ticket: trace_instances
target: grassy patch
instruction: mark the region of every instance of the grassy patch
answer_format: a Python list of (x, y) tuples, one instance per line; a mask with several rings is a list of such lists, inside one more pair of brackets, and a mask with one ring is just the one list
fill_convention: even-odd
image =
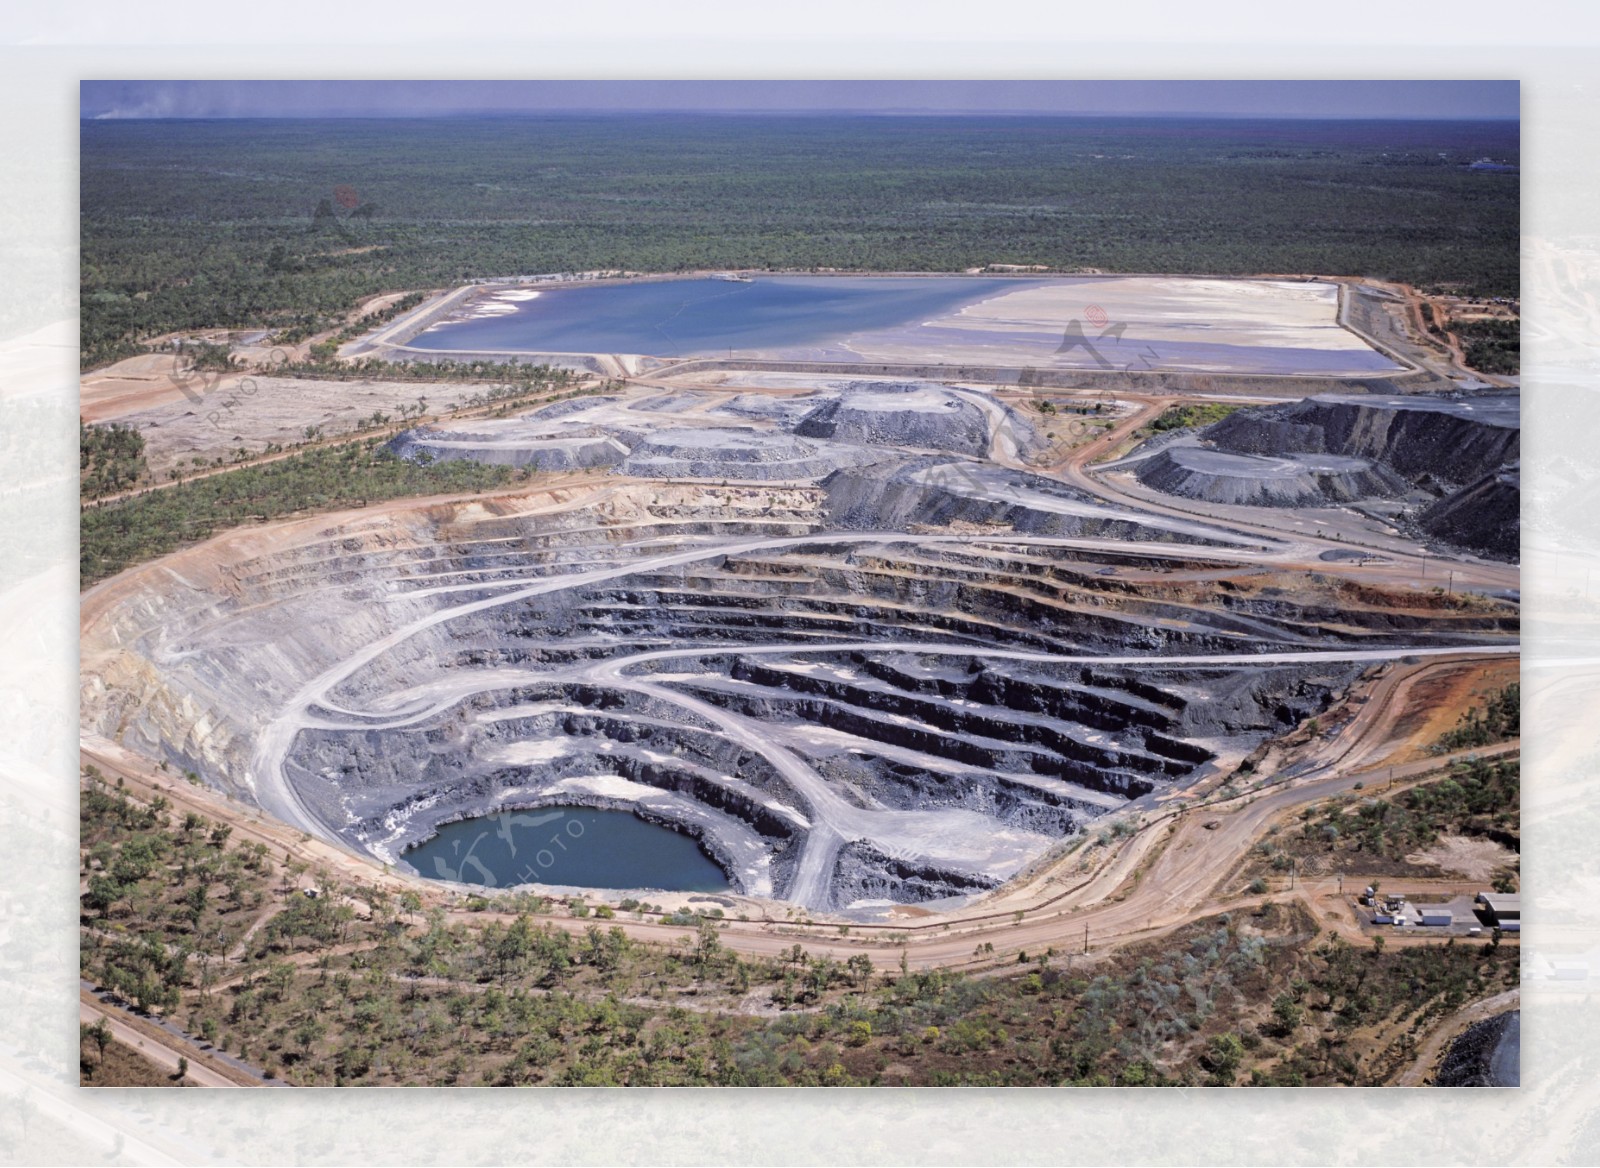
[(134, 565), (154, 559), (233, 527), (302, 513), (345, 509), (404, 497), (477, 492), (505, 486), (519, 474), (511, 468), (458, 460), (422, 465), (394, 457), (376, 438), (335, 447), (315, 449), (264, 464), (228, 471), (83, 510), (80, 523), (80, 582), (84, 588)]
[(1148, 433), (1160, 433), (1187, 428), (1208, 426), (1225, 418), (1242, 406), (1220, 403), (1203, 403), (1169, 407), (1145, 428)]
[(104, 1043), (97, 1041), (98, 1025), (80, 1024), (80, 1085), (96, 1087), (175, 1087), (179, 1085), (173, 1075), (149, 1061), (135, 1050), (106, 1035)]

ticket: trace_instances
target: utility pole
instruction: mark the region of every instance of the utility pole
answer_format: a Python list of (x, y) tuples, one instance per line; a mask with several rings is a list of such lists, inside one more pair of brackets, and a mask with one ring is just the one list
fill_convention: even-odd
[(1289, 887), (1291, 891), (1295, 889), (1296, 866), (1295, 861), (1291, 859), (1290, 876), (1291, 878)]
[(1086, 921), (1084, 928), (1084, 952), (1086, 955), (1089, 951), (1089, 926)]
[(1455, 572), (1452, 568), (1448, 574), (1449, 578), (1447, 588), (1447, 595), (1453, 594), (1453, 580)]

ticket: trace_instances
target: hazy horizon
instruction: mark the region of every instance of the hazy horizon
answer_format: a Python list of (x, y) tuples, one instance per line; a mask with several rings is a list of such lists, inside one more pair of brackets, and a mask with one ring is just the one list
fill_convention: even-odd
[(189, 120), (528, 117), (570, 115), (714, 114), (731, 116), (820, 115), (901, 117), (953, 116), (1291, 120), (1519, 121), (1519, 81), (480, 81), (87, 81), (80, 82), (80, 120)]

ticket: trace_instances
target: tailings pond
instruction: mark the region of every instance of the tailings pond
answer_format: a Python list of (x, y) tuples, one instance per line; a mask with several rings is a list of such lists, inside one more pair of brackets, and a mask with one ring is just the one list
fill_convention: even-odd
[(1398, 372), (1403, 368), (1338, 324), (1339, 288), (1327, 283), (1152, 277), (762, 276), (746, 279), (711, 277), (480, 288), (447, 315), (405, 342), (407, 352), (447, 355), (632, 354), (669, 358), (739, 357), (790, 362), (1034, 366), (1364, 377)]
[(571, 807), (547, 807), (464, 820), (445, 825), (432, 838), (405, 853), (405, 860), (425, 877), (497, 888), (530, 883), (611, 889), (655, 889), (665, 891), (719, 892), (730, 889), (728, 878), (691, 837), (641, 819), (627, 811)]
[(763, 277), (747, 282), (708, 278), (540, 288), (535, 296), (520, 290), (472, 303), (462, 316), (435, 325), (407, 342), (413, 348), (441, 351), (459, 350), (570, 353), (645, 353), (673, 357), (727, 354), (728, 350), (753, 351), (781, 350), (831, 360), (857, 359), (837, 347), (850, 334), (916, 324), (1027, 283), (1007, 278)]

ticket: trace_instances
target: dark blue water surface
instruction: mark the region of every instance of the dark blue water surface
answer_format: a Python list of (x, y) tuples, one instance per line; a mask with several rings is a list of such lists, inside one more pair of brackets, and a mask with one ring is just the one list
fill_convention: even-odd
[(416, 336), (409, 345), (430, 350), (512, 351), (575, 353), (639, 353), (663, 356), (713, 355), (733, 350), (829, 348), (853, 333), (919, 323), (1026, 283), (1018, 279), (974, 277), (757, 277), (750, 284), (707, 278), (567, 287), (542, 285), (537, 299), (520, 302), (515, 313), (443, 324)]
[(433, 838), (406, 852), (403, 859), (426, 877), (491, 887), (535, 883), (611, 889), (649, 889), (710, 892), (729, 890), (729, 879), (692, 838), (624, 811), (571, 807), (546, 807), (535, 810), (508, 812), (446, 824)]

